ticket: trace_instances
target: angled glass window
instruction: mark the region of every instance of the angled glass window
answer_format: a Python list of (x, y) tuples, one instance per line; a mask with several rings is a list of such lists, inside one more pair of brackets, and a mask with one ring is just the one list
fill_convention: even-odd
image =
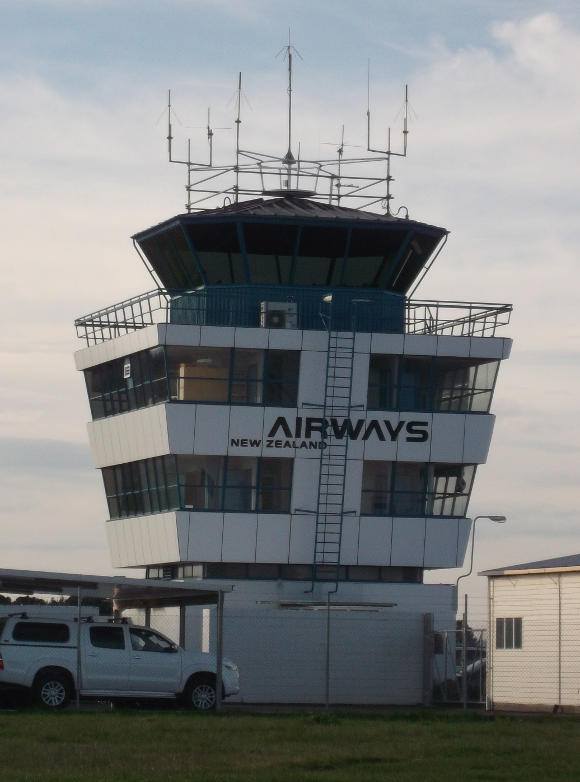
[(263, 400), (263, 388), (264, 350), (239, 349), (234, 352), (234, 357), (230, 399), (233, 404), (261, 404)]
[(168, 400), (168, 389), (163, 346), (159, 346), (86, 369), (84, 372), (92, 418), (98, 419)]
[(255, 284), (290, 284), (293, 258), (297, 239), (298, 227), (294, 226), (275, 225), (246, 223), (243, 228), (251, 282)]
[(227, 403), (228, 398), (231, 355), (231, 349), (227, 348), (183, 347), (167, 346), (167, 361), (169, 381), (172, 400), (187, 401)]
[(293, 460), (282, 458), (203, 456), (169, 455), (101, 469), (111, 519), (180, 509), (202, 511), (256, 512), (287, 513), (290, 508)]
[(365, 461), (363, 467), (363, 478), (361, 500), (361, 515), (390, 516), (432, 516), (465, 517), (475, 474), (475, 465), (402, 462)]
[(264, 404), (283, 407), (295, 407), (297, 402), (300, 355), (299, 351), (269, 350), (266, 354), (264, 389)]
[(212, 285), (219, 284), (247, 283), (242, 255), (240, 249), (236, 225), (231, 223), (222, 223), (218, 225), (212, 224), (191, 226), (187, 229), (191, 238), (198, 261), (203, 269), (208, 284)]
[(294, 284), (301, 285), (336, 286), (341, 285), (342, 270), (347, 238), (347, 232), (346, 228), (305, 226), (302, 230), (298, 256), (296, 260)]
[(181, 494), (181, 507), (188, 509), (201, 510), (220, 510), (222, 506), (222, 496), (224, 483), (225, 463), (225, 457), (219, 456), (178, 456), (179, 479)]
[(263, 512), (288, 512), (290, 508), (292, 479), (293, 460), (282, 458), (262, 458), (260, 464), (258, 509)]
[(490, 407), (500, 361), (473, 358), (386, 355), (374, 354), (370, 356), (367, 404), (369, 409), (436, 412), (488, 412)]
[(300, 351), (168, 346), (159, 346), (84, 370), (86, 385), (93, 420), (168, 401), (226, 404), (251, 404), (296, 407), (297, 400)]

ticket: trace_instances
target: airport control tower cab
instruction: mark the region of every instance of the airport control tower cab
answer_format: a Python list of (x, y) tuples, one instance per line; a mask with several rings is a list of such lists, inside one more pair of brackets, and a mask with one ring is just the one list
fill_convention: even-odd
[[(423, 579), (424, 570), (462, 566), (471, 524), (467, 512), (477, 468), (486, 461), (494, 422), (490, 407), (500, 361), (509, 355), (510, 343), (499, 330), (509, 322), (510, 305), (419, 300), (413, 294), (447, 239), (447, 230), (391, 211), (391, 159), (406, 154), (406, 119), (400, 152), (372, 149), (369, 118), (368, 153), (348, 160), (342, 142), (333, 160), (299, 161), (291, 151), (291, 103), (288, 112), (288, 151), (281, 157), (243, 151), (240, 141), (240, 100), (234, 127), (235, 163), (217, 166), (208, 118), (209, 159), (203, 163), (181, 160), (187, 174), (187, 211), (133, 235), (135, 247), (157, 284), (154, 290), (78, 319), (75, 326), (85, 345), (76, 355), (77, 369), (84, 371), (92, 419), (88, 430), (95, 464), (102, 474), (109, 514), (106, 524), (113, 566), (145, 568), (149, 577), (215, 580), (236, 584), (236, 594), (255, 605), (260, 598), (321, 599), (330, 590), (349, 600), (408, 600), (436, 612), (443, 601)], [(375, 177), (366, 175), (372, 165), (381, 173)], [(170, 105), (169, 146), (173, 157)]]

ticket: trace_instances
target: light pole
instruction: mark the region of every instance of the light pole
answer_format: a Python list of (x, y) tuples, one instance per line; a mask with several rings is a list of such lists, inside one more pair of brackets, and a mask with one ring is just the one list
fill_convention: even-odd
[[(467, 710), (467, 631), (468, 597), (466, 592), (464, 598), (464, 609), (462, 625), (462, 694), (463, 708)], [(458, 585), (460, 580), (471, 575), (473, 567), (475, 536), (476, 522), (480, 519), (484, 518), (496, 523), (505, 523), (507, 519), (502, 515), (479, 515), (474, 518), (472, 526), (471, 547), (470, 567), (468, 572), (460, 575), (457, 579), (455, 587), (456, 601), (456, 612), (458, 607)]]

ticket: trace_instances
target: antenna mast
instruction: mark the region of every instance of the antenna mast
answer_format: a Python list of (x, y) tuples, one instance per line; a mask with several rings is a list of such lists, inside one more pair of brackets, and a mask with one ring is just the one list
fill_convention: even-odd
[(240, 136), (241, 114), (242, 81), (242, 73), (239, 72), (238, 80), (237, 101), (237, 114), (235, 122), (236, 126), (236, 153), (235, 176), (235, 183), (234, 187), (235, 203), (238, 203), (239, 197), (239, 174), (240, 168), (239, 164), (240, 156)]
[[(386, 195), (382, 202), (388, 215), (392, 215), (390, 203), (393, 198), (391, 191), (391, 182), (395, 180), (391, 175), (391, 156), (403, 157), (407, 157), (408, 121), (408, 85), (405, 85), (405, 92), (403, 116), (403, 152), (393, 152), (391, 146), (391, 128), (387, 127), (387, 149), (383, 150), (375, 149), (371, 147), (370, 137), (371, 133), (370, 90), (370, 59), (368, 62), (367, 85), (367, 151), (384, 155), (386, 156), (387, 168), (386, 179)], [(401, 207), (397, 212), (402, 208), (407, 209), (406, 207)]]
[[(287, 150), (284, 156), (241, 148), (242, 103), (244, 96), (242, 89), (242, 72), (238, 73), (235, 113), (235, 160), (219, 162), (213, 146), (215, 131), (231, 129), (213, 127), (210, 108), (207, 112), (207, 123), (202, 126), (206, 132), (210, 160), (192, 160), (192, 145), (188, 138), (186, 160), (173, 157), (173, 136), (172, 121), (175, 114), (170, 90), (167, 101), (167, 140), (169, 161), (187, 166), (187, 199), (186, 208), (188, 212), (214, 208), (219, 198), (224, 206), (248, 198), (280, 197), (289, 199), (310, 198), (316, 201), (339, 205), (346, 201), (355, 208), (369, 208), (381, 206), (388, 214), (392, 214), (391, 207), (391, 156), (405, 157), (407, 153), (408, 119), (408, 89), (405, 88), (402, 152), (394, 152), (391, 147), (391, 130), (387, 131), (387, 149), (375, 149), (371, 146), (370, 61), (368, 68), (367, 99), (367, 150), (357, 155), (346, 154), (346, 147), (354, 146), (346, 143), (343, 125), (334, 158), (303, 159), (299, 143), (297, 159), (292, 152), (292, 105), (294, 56), (302, 57), (292, 44), (289, 31), (288, 42), (276, 55), (287, 59)], [(386, 163), (386, 171), (372, 173), (368, 166)], [(357, 166), (365, 169), (357, 172)]]

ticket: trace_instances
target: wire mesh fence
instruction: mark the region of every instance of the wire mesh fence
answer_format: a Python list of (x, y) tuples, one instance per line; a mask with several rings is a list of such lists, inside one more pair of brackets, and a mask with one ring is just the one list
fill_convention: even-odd
[(433, 702), (443, 704), (486, 704), (486, 670), (487, 632), (485, 628), (474, 629), (466, 626), (466, 632), (461, 627), (435, 633), (433, 661)]

